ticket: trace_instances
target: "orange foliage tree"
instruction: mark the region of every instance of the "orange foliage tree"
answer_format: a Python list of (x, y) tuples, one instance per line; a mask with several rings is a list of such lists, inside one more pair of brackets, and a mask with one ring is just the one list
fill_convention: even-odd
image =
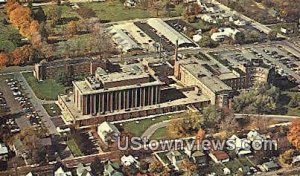
[(8, 1), (5, 6), (7, 13), (11, 23), (20, 30), (20, 34), (24, 36), (25, 37), (30, 37), (35, 33), (39, 31), (39, 23), (31, 17), (32, 15), (31, 9), (28, 7), (23, 6), (19, 3), (14, 0), (8, 0)]
[(5, 53), (1, 52), (0, 55), (0, 67), (5, 66), (9, 63), (9, 56)]
[(12, 58), (12, 64), (15, 65), (19, 65), (27, 63), (32, 61), (33, 57), (33, 50), (31, 46), (29, 45), (24, 45), (24, 46), (17, 48), (11, 53), (12, 57), (11, 60)]
[(300, 119), (298, 119), (294, 121), (293, 120), (292, 124), (291, 124), (289, 129), (288, 136), (287, 136), (290, 143), (294, 146), (299, 150), (300, 150)]

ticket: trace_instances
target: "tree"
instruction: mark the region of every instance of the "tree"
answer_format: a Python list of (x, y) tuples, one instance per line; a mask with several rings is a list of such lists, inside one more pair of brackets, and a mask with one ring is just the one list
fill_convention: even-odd
[(277, 38), (277, 32), (273, 30), (271, 30), (268, 34), (268, 39), (272, 41), (272, 40), (276, 40)]
[(151, 161), (149, 168), (150, 173), (161, 173), (164, 169), (163, 165), (158, 161), (156, 160), (152, 162)]
[(11, 53), (12, 57), (11, 56), (12, 62), (12, 64), (15, 65), (19, 65), (34, 61), (35, 60), (34, 55), (34, 53), (32, 47), (29, 45), (24, 45), (24, 46), (17, 48)]
[(153, 7), (156, 11), (156, 16), (158, 17), (159, 16), (159, 12), (163, 7), (162, 2), (160, 1), (156, 1), (153, 6)]
[(286, 151), (279, 156), (279, 162), (283, 165), (290, 165), (292, 163), (293, 159), (293, 157), (295, 154), (296, 153), (294, 149), (290, 149)]
[(205, 137), (205, 131), (201, 128), (200, 128), (197, 133), (196, 138), (196, 140), (200, 143)]
[(289, 128), (289, 131), (287, 136), (290, 143), (299, 150), (300, 148), (300, 137), (299, 139), (300, 133), (300, 119), (296, 119), (298, 120), (293, 121)]
[(39, 32), (40, 26), (38, 21), (37, 20), (33, 20), (32, 22), (31, 20), (30, 26), (30, 30), (29, 28), (31, 36), (34, 35)]
[(299, 106), (300, 99), (300, 95), (298, 92), (296, 95), (292, 97), (289, 103), (289, 105), (291, 108), (295, 108)]
[(204, 108), (203, 111), (204, 124), (211, 127), (212, 126), (220, 119), (221, 115), (221, 113), (217, 111), (216, 106), (211, 105), (209, 106)]
[(236, 42), (240, 44), (244, 43), (245, 39), (245, 34), (243, 32), (239, 32), (235, 34), (234, 38)]
[(190, 136), (195, 134), (201, 127), (203, 123), (203, 117), (198, 113), (189, 113), (188, 112), (187, 117), (178, 119), (172, 119), (170, 123), (168, 124), (167, 128), (170, 135), (171, 136), (175, 138), (182, 137)]
[(67, 34), (70, 36), (76, 35), (78, 31), (77, 30), (77, 22), (76, 21), (72, 21), (68, 23), (67, 28)]
[(0, 52), (0, 67), (7, 66), (9, 63), (9, 57), (6, 53)]
[(100, 162), (102, 161), (97, 157), (91, 164), (91, 170), (94, 175), (102, 175), (104, 171), (104, 163)]
[(211, 47), (212, 48), (217, 46), (219, 44), (215, 42), (208, 36), (203, 36), (201, 40), (199, 41), (199, 45), (202, 47)]
[(197, 169), (197, 166), (193, 163), (187, 159), (185, 159), (185, 161), (184, 159), (180, 165), (180, 167), (184, 172), (185, 170), (185, 175), (188, 176), (192, 176)]
[(39, 6), (36, 11), (35, 10), (33, 15), (35, 20), (36, 19), (39, 23), (45, 22), (47, 17), (46, 16), (46, 15), (42, 7)]

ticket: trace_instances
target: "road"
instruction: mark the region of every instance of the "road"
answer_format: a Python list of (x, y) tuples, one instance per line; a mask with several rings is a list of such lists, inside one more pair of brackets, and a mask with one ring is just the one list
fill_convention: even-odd
[(269, 115), (253, 114), (235, 114), (235, 117), (238, 118), (253, 117), (271, 118), (277, 120), (277, 121), (288, 122), (292, 121), (296, 119), (300, 118), (299, 116), (293, 116), (277, 115)]
[(25, 93), (29, 95), (30, 100), (36, 111), (37, 111), (41, 118), (43, 122), (49, 131), (50, 134), (58, 134), (58, 133), (55, 126), (51, 120), (50, 116), (48, 114), (42, 105), (42, 102), (38, 99), (33, 91), (22, 74), (22, 73), (18, 72), (20, 73), (15, 73), (15, 78), (24, 83), (23, 85), (25, 90), (24, 91)]

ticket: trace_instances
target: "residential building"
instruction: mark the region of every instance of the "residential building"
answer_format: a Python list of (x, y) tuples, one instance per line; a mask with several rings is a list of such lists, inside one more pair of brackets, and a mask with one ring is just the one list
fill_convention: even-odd
[(138, 160), (131, 155), (127, 156), (125, 155), (121, 157), (121, 164), (124, 166), (136, 166), (134, 167), (139, 168), (140, 163), (139, 162)]
[(175, 151), (171, 151), (166, 154), (167, 157), (171, 163), (175, 168), (176, 170), (180, 170), (180, 165), (184, 160), (184, 155), (179, 151), (173, 150)]
[(244, 139), (241, 139), (235, 135), (232, 135), (228, 140), (232, 145), (233, 147), (234, 145), (235, 153), (239, 156), (244, 156), (252, 153), (250, 145), (251, 142), (247, 139), (243, 138)]
[(270, 161), (262, 164), (262, 169), (268, 172), (271, 171), (275, 170), (280, 168), (280, 167), (277, 163), (273, 161)]
[(100, 138), (103, 142), (107, 144), (113, 142), (114, 142), (118, 139), (116, 138), (119, 137), (121, 133), (119, 131), (114, 125), (109, 122), (105, 122), (101, 123), (98, 127), (97, 132)]
[(91, 172), (91, 168), (90, 166), (86, 166), (81, 163), (79, 163), (76, 168), (76, 172), (77, 176), (92, 176)]
[(6, 160), (8, 157), (8, 149), (4, 143), (0, 143), (0, 160)]
[(218, 150), (213, 150), (215, 151), (210, 151), (209, 155), (212, 160), (216, 163), (224, 163), (229, 162), (230, 159), (228, 154), (226, 152)]
[(61, 167), (60, 167), (54, 172), (54, 176), (72, 176), (72, 173), (69, 171), (63, 171), (65, 170)]
[(195, 163), (199, 165), (206, 165), (207, 163), (207, 158), (206, 154), (203, 153), (203, 151), (197, 149), (195, 144), (192, 148), (186, 147), (184, 149), (184, 153)]
[(119, 164), (109, 161), (105, 164), (104, 171), (104, 176), (123, 176), (122, 171), (121, 173)]
[(222, 41), (227, 37), (229, 37), (235, 40), (235, 35), (239, 32), (241, 32), (237, 29), (231, 28), (221, 28), (217, 31), (219, 32), (214, 33), (211, 35), (211, 39), (215, 41)]

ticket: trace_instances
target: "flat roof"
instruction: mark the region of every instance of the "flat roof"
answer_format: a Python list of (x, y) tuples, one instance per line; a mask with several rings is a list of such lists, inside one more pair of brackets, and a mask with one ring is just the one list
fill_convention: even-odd
[(160, 34), (167, 38), (168, 40), (174, 44), (176, 44), (177, 39), (178, 41), (178, 45), (184, 46), (197, 46), (191, 40), (184, 36), (169, 25), (161, 19), (159, 18), (151, 18), (147, 20), (147, 23), (153, 28)]

